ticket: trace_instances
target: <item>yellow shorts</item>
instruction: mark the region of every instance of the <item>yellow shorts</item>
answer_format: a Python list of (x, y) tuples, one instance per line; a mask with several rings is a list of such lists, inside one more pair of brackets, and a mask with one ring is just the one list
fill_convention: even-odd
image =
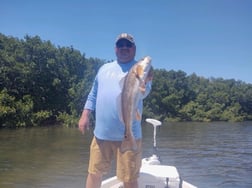
[(141, 165), (142, 155), (142, 151), (141, 140), (137, 140), (137, 151), (127, 151), (123, 153), (122, 154), (119, 150), (121, 145), (121, 141), (107, 141), (98, 139), (94, 137), (90, 146), (90, 156), (88, 172), (91, 174), (99, 174), (103, 175), (107, 173), (110, 169), (111, 167), (111, 163), (113, 159), (116, 159), (116, 166), (117, 164), (116, 174), (119, 180), (123, 182), (130, 182), (134, 181), (139, 177), (139, 173)]

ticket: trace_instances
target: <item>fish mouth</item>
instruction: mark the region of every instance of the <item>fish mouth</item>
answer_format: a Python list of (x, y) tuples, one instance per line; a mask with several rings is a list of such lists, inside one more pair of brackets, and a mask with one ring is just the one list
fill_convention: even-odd
[(141, 62), (144, 72), (148, 72), (151, 68), (151, 57), (147, 56), (142, 59), (142, 64)]

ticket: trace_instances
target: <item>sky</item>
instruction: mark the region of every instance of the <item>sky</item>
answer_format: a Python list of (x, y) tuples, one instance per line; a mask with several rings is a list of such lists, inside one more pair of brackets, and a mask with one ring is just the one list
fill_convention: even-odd
[(115, 40), (118, 34), (125, 32), (132, 34), (135, 38), (137, 49), (136, 60), (148, 55), (152, 57), (152, 63), (154, 68), (167, 70), (184, 71), (188, 76), (194, 73), (198, 76), (209, 78), (214, 78), (233, 79), (252, 84), (252, 0), (129, 0), (125, 1), (115, 0), (36, 0), (0, 0), (0, 33), (5, 35), (23, 39), (25, 35), (34, 36), (39, 36), (44, 42), (49, 40), (57, 47), (72, 47), (78, 50), (88, 58), (91, 57), (102, 59), (108, 61), (115, 59), (114, 46)]

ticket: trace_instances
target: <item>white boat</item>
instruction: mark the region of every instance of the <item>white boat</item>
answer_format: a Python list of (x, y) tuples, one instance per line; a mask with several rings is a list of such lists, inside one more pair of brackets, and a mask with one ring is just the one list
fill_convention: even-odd
[[(183, 180), (180, 176), (176, 167), (172, 166), (162, 165), (156, 152), (154, 152), (152, 156), (147, 158), (143, 158), (142, 161), (142, 165), (140, 171), (140, 175), (138, 180), (139, 188), (197, 188), (197, 187)], [(102, 183), (101, 188), (123, 188), (123, 184), (122, 182), (118, 180), (116, 176), (103, 180)], [(161, 126), (161, 122), (155, 119), (151, 119), (149, 118), (145, 120), (151, 124), (152, 124), (154, 129), (153, 138), (154, 141), (153, 144), (154, 151), (156, 151), (156, 128), (157, 126)]]

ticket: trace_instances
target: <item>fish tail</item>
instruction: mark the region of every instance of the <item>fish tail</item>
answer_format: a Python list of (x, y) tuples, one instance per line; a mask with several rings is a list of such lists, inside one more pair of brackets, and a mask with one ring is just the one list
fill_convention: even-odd
[(129, 135), (131, 136), (125, 136), (124, 140), (123, 140), (120, 148), (120, 152), (123, 153), (127, 151), (136, 151), (137, 149), (137, 144), (135, 138), (134, 139), (133, 135)]

